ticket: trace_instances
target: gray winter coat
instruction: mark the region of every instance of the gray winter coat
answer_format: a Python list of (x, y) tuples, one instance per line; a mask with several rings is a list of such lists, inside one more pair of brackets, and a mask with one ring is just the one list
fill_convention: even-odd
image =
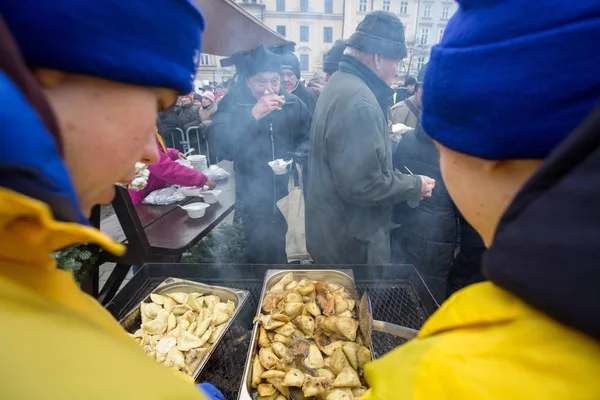
[(333, 76), (325, 87), (318, 101), (313, 120), (310, 138), (309, 183), (306, 205), (306, 230), (308, 250), (317, 264), (387, 264), (390, 260), (390, 231), (395, 225), (391, 222), (392, 206), (409, 200), (418, 203), (421, 190), (421, 181), (419, 177), (406, 175), (393, 170), (391, 145), (389, 140), (386, 115), (391, 99), (392, 90), (366, 66), (350, 56), (343, 56), (338, 73)]

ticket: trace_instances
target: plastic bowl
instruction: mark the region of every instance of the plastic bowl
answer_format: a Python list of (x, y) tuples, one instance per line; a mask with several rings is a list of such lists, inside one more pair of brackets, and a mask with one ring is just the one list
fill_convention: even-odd
[(206, 203), (211, 204), (213, 204), (218, 203), (220, 195), (223, 192), (220, 190), (208, 190), (210, 191), (205, 191), (200, 193)]
[(176, 160), (177, 163), (181, 165), (189, 168), (193, 168), (192, 165), (191, 161), (183, 159), (178, 159), (180, 160)]
[(187, 204), (189, 205), (182, 206), (183, 209), (187, 211), (189, 218), (200, 218), (204, 216), (207, 208), (211, 205), (208, 205), (210, 204), (197, 202), (198, 203)]
[(292, 164), (293, 160), (291, 160), (285, 161), (281, 159), (277, 159), (279, 160), (275, 160), (268, 163), (271, 168), (276, 175), (282, 175), (287, 173), (290, 165)]
[(200, 196), (200, 192), (201, 188), (197, 187), (189, 187), (185, 186), (179, 188), (180, 191), (184, 196), (189, 197)]

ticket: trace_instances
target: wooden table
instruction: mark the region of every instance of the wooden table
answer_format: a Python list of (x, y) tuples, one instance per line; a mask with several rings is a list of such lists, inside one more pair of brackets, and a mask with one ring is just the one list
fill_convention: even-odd
[(104, 303), (112, 298), (132, 265), (142, 265), (149, 262), (179, 262), (183, 253), (196, 244), (221, 222), (235, 208), (235, 179), (232, 162), (224, 161), (217, 164), (232, 174), (227, 179), (217, 182), (216, 189), (222, 190), (218, 203), (210, 205), (204, 217), (197, 219), (189, 218), (186, 211), (177, 206), (203, 201), (198, 197), (189, 197), (177, 204), (163, 205), (133, 204), (126, 190), (120, 188), (112, 204), (116, 214), (100, 222), (100, 229), (111, 236), (115, 241), (128, 244), (127, 253), (121, 257), (115, 257), (104, 251), (98, 265), (107, 262), (116, 262), (117, 264), (97, 298)]

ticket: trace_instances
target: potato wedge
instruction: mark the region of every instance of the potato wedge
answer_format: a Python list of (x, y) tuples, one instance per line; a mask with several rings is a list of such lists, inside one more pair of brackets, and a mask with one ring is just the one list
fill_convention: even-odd
[(351, 366), (341, 347), (334, 351), (334, 353), (331, 358), (331, 365), (330, 369), (336, 376), (340, 374), (343, 369)]
[(321, 310), (314, 300), (311, 301), (310, 301), (305, 304), (305, 308), (309, 313), (315, 317), (322, 315)]
[(298, 284), (295, 289), (296, 290), (301, 294), (301, 295), (306, 296), (315, 291), (315, 287), (312, 281), (306, 280), (308, 279), (302, 279)]
[(370, 350), (364, 346), (360, 346), (357, 351), (357, 353), (358, 367), (362, 369), (366, 363), (371, 361), (372, 358)]
[(306, 377), (304, 373), (297, 369), (291, 368), (293, 369), (289, 369), (284, 378), (283, 383), (284, 386), (303, 387), (304, 383)]
[(334, 381), (336, 377), (335, 374), (328, 369), (323, 368), (317, 370), (317, 376), (320, 377), (326, 378), (331, 381), (333, 382)]
[(332, 382), (325, 378), (307, 376), (305, 380), (304, 384), (302, 388), (304, 396), (307, 397), (316, 396), (321, 394), (331, 387)]
[(290, 336), (294, 333), (295, 327), (293, 323), (289, 322), (275, 329), (275, 333), (281, 334), (285, 336)]
[(269, 378), (268, 377), (267, 382), (272, 385), (276, 388), (278, 392), (286, 398), (289, 398), (290, 396), (288, 387), (283, 385), (283, 378), (279, 377), (275, 377), (277, 378)]
[(348, 342), (342, 341), (335, 341), (325, 346), (321, 347), (321, 351), (328, 356), (331, 357), (337, 348), (341, 347)]
[(324, 367), (324, 360), (320, 351), (316, 345), (310, 345), (309, 348), (307, 357), (304, 360), (304, 364), (307, 368), (314, 369), (319, 369)]
[(264, 326), (261, 325), (259, 329), (259, 336), (258, 343), (260, 347), (269, 347), (271, 343), (268, 337), (267, 331)]
[(264, 369), (259, 359), (259, 355), (255, 355), (252, 366), (252, 374), (251, 385), (253, 388), (257, 388), (257, 386), (261, 383), (262, 379), (262, 374), (264, 373)]
[(312, 337), (314, 333), (315, 326), (315, 322), (313, 318), (310, 316), (299, 316), (295, 318), (296, 325), (297, 325), (307, 336)]
[(271, 384), (266, 383), (262, 383), (257, 386), (257, 389), (260, 396), (271, 396), (276, 394), (276, 388)]
[(353, 369), (358, 370), (359, 367), (358, 362), (357, 354), (359, 346), (355, 343), (351, 342), (346, 342), (343, 346), (342, 348), (349, 362)]
[(343, 368), (336, 378), (333, 383), (333, 387), (340, 388), (352, 388), (361, 386), (360, 380), (357, 373), (351, 366), (346, 366), (348, 367)]
[(300, 314), (304, 309), (304, 304), (300, 302), (289, 302), (285, 304), (284, 308), (284, 312), (289, 318), (293, 318)]
[(289, 357), (289, 350), (286, 345), (283, 344), (278, 342), (274, 342), (270, 345), (273, 351), (280, 359), (284, 359)]
[(349, 389), (341, 389), (337, 388), (339, 389), (334, 389), (327, 392), (325, 396), (325, 400), (354, 400), (354, 396), (351, 390)]
[(270, 371), (266, 371), (261, 374), (261, 378), (263, 379), (280, 378), (284, 378), (286, 375), (287, 374), (283, 371), (275, 370), (268, 370)]
[(339, 317), (335, 319), (335, 323), (336, 331), (340, 334), (346, 338), (351, 341), (356, 341), (357, 332), (359, 325), (358, 321), (350, 318)]
[(268, 370), (269, 369), (273, 368), (279, 360), (273, 351), (270, 347), (266, 347), (268, 348), (261, 348), (259, 352), (259, 357), (260, 361), (264, 368)]
[[(273, 338), (273, 341), (281, 343), (288, 345), (291, 343), (292, 343), (293, 339), (284, 335), (279, 334), (275, 334)], [(269, 344), (268, 343), (267, 347), (270, 345), (270, 341)], [(262, 346), (260, 347), (266, 347), (264, 346), (260, 345)]]

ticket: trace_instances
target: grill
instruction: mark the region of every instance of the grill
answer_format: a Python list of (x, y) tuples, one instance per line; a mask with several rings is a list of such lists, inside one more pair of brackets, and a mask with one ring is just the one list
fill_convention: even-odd
[[(237, 399), (252, 332), (252, 321), (258, 306), (264, 275), (267, 269), (290, 269), (291, 265), (273, 266), (256, 266), (226, 265), (220, 266), (183, 264), (179, 265), (149, 264), (143, 267), (128, 284), (107, 306), (108, 310), (119, 318), (151, 292), (163, 280), (168, 276), (198, 281), (208, 284), (230, 287), (249, 291), (250, 295), (244, 307), (204, 368), (198, 380), (200, 382), (210, 382), (220, 389), (227, 399)], [(436, 306), (426, 288), (411, 266), (339, 266), (335, 269), (353, 268), (357, 289), (361, 295), (366, 289), (371, 299), (374, 318), (398, 324), (418, 330)], [(380, 357), (406, 341), (381, 332), (373, 332), (372, 340), (375, 357)], [(373, 278), (377, 272), (382, 272), (378, 278)], [(322, 266), (313, 266), (318, 269), (329, 268)], [(308, 269), (303, 264), (300, 269)]]

